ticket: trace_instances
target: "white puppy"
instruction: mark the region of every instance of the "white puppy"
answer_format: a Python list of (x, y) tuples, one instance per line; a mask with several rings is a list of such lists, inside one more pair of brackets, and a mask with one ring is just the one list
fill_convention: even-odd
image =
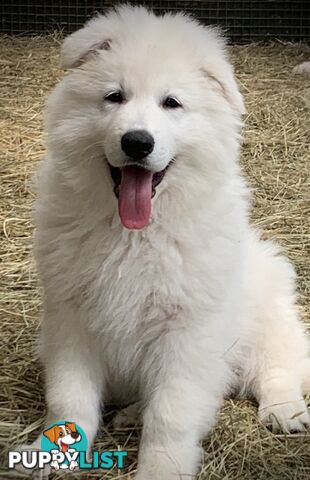
[(99, 424), (102, 404), (113, 401), (125, 405), (139, 401), (144, 424), (136, 480), (186, 479), (197, 472), (200, 456), (199, 442), (214, 425), (223, 397), (237, 387), (242, 394), (254, 395), (259, 404), (259, 415), (263, 421), (286, 431), (302, 430), (310, 420), (303, 397), (310, 372), (307, 340), (295, 307), (294, 270), (272, 243), (261, 241), (248, 222), (248, 192), (238, 166), (241, 120), (244, 105), (219, 33), (181, 14), (169, 14), (159, 17), (141, 7), (126, 6), (97, 17), (65, 40), (62, 53), (64, 67), (70, 70), (49, 98), (46, 114), (48, 153), (41, 170), (35, 218), (36, 228), (35, 253), (44, 291), (44, 319), (42, 327), (41, 354), (45, 367), (49, 424), (60, 419), (70, 419), (82, 427), (92, 444)]

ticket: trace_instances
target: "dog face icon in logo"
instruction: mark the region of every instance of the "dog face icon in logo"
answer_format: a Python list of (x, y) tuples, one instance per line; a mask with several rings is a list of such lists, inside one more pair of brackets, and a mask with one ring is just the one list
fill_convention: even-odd
[(43, 433), (51, 442), (56, 444), (61, 452), (64, 452), (68, 451), (69, 447), (75, 443), (81, 441), (81, 435), (77, 431), (75, 423), (66, 423), (62, 425), (55, 425), (47, 430), (46, 429)]
[(49, 451), (52, 455), (52, 460), (50, 465), (54, 470), (65, 469), (73, 470), (79, 467), (79, 465), (77, 461), (79, 456), (79, 452), (87, 450), (87, 442), (85, 434), (79, 426), (72, 422), (60, 421), (50, 426), (43, 432), (41, 444), (42, 450)]

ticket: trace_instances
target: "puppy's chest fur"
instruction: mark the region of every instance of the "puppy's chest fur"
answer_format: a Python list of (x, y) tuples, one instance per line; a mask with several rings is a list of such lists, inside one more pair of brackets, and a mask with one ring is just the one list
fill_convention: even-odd
[(193, 229), (184, 229), (177, 234), (169, 234), (160, 226), (152, 225), (144, 231), (129, 231), (99, 222), (81, 233), (81, 222), (71, 224), (67, 226), (66, 231), (51, 242), (38, 238), (37, 242), (41, 250), (41, 272), (50, 271), (44, 282), (57, 294), (57, 298), (74, 306), (75, 317), (80, 317), (81, 322), (101, 351), (113, 399), (115, 392), (120, 392), (127, 379), (132, 378), (133, 397), (135, 396), (142, 378), (140, 365), (145, 365), (146, 372), (157, 370), (149, 362), (160, 361), (162, 348), (182, 332), (191, 332), (201, 338), (212, 337), (214, 328), (207, 311), (214, 311), (216, 305), (225, 303), (225, 294), (228, 275), (227, 268), (231, 260), (233, 243), (222, 236), (215, 241), (215, 231), (209, 232), (199, 224), (199, 234), (193, 234)]
[(156, 318), (158, 323), (162, 317), (172, 319), (177, 313), (184, 297), (187, 286), (186, 277), (187, 266), (184, 262), (180, 246), (176, 241), (160, 235), (153, 236), (144, 234), (140, 232), (128, 232), (123, 230), (117, 234), (108, 235), (98, 240), (96, 246), (89, 242), (87, 254), (80, 258), (80, 267), (79, 276), (74, 281), (81, 309), (89, 313), (92, 322), (90, 327), (97, 331), (104, 330), (105, 334), (113, 331), (117, 335), (121, 332), (131, 332), (146, 321), (150, 322)]
[(109, 331), (116, 335), (129, 333), (141, 328), (147, 322), (160, 324), (161, 320), (173, 320), (181, 310), (186, 308), (190, 317), (197, 308), (207, 309), (210, 303), (221, 297), (222, 302), (227, 276), (227, 267), (230, 263), (232, 254), (228, 252), (234, 247), (227, 239), (214, 241), (215, 235), (207, 234), (202, 228), (199, 235), (171, 236), (155, 225), (143, 231), (130, 231), (120, 228), (112, 228), (104, 223), (83, 234), (73, 226), (51, 246), (41, 241), (40, 245), (45, 251), (44, 260), (41, 264), (41, 270), (44, 274), (45, 266), (57, 265), (57, 269), (46, 279), (51, 287), (57, 290), (60, 299), (73, 301), (80, 311), (84, 320), (89, 321), (89, 327), (97, 333), (103, 332), (106, 336)]
[[(176, 329), (182, 328), (182, 320), (179, 315), (186, 301), (186, 268), (179, 245), (175, 242), (156, 235), (156, 239), (140, 232), (128, 232), (123, 230), (118, 236), (114, 234), (101, 239), (100, 248), (94, 249), (90, 245), (87, 257), (83, 257), (83, 267), (80, 272), (76, 293), (79, 291), (79, 307), (83, 318), (87, 320), (89, 329), (100, 340), (102, 355), (108, 382), (111, 401), (122, 402), (121, 393), (126, 384), (126, 395), (130, 394), (135, 399), (140, 388), (142, 363), (147, 367), (147, 358), (155, 358), (166, 335)], [(128, 386), (128, 378), (132, 379)]]

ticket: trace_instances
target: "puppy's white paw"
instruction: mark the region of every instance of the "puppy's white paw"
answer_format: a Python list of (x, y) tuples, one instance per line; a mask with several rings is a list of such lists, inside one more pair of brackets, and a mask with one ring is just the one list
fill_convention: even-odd
[[(157, 471), (153, 469), (146, 468), (138, 469), (138, 471), (135, 477), (134, 476), (134, 480), (185, 480), (185, 476), (182, 476), (176, 472), (171, 473), (166, 471), (164, 473), (160, 467), (159, 467), (158, 471)], [(194, 480), (195, 477), (188, 475), (187, 477), (186, 475), (186, 480), (190, 479)]]
[(293, 391), (285, 391), (272, 394), (261, 403), (259, 407), (259, 417), (264, 424), (271, 427), (274, 432), (279, 432), (281, 431), (287, 433), (304, 431), (310, 424), (310, 415), (306, 403), (302, 397)]
[[(186, 439), (184, 434), (181, 439), (176, 442), (171, 440), (163, 446), (159, 444), (145, 443), (142, 441), (140, 447), (137, 473), (133, 480), (195, 480), (199, 464), (202, 457), (202, 450), (199, 444), (192, 444), (192, 439)], [(167, 434), (169, 435), (169, 430)]]
[(138, 424), (141, 424), (140, 411), (140, 404), (136, 403), (131, 405), (130, 405), (116, 414), (112, 422), (114, 428), (116, 429), (120, 429), (124, 428)]
[(182, 473), (175, 469), (168, 468), (168, 469), (163, 468), (159, 464), (157, 468), (151, 467), (150, 468), (146, 467), (138, 468), (138, 472), (134, 478), (134, 480), (194, 480), (197, 476), (193, 473)]

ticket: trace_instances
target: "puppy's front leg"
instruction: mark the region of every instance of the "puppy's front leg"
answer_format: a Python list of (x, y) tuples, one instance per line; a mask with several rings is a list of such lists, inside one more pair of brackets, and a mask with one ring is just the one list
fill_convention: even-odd
[(45, 340), (44, 353), (43, 352), (46, 376), (46, 398), (48, 410), (47, 424), (62, 420), (74, 422), (84, 430), (90, 447), (93, 442), (99, 423), (103, 384), (103, 375), (100, 363), (99, 354), (96, 349), (96, 345), (89, 338), (86, 333), (81, 332), (78, 328), (74, 331), (68, 332), (67, 336), (61, 335), (61, 339), (56, 335), (51, 344), (50, 340)]
[(176, 375), (176, 368), (163, 383), (155, 387), (146, 406), (143, 419), (143, 429), (139, 455), (138, 470), (136, 480), (193, 480), (197, 472), (201, 457), (200, 440), (207, 431), (213, 426), (217, 411), (220, 405), (220, 396), (215, 393), (211, 383), (211, 389), (207, 391), (207, 384), (199, 384), (199, 378), (195, 377), (195, 372), (192, 372), (192, 377), (184, 371), (182, 375)]
[[(46, 427), (58, 421), (74, 422), (83, 429), (87, 437), (89, 450), (91, 446), (98, 428), (100, 415), (100, 408), (103, 386), (103, 375), (96, 343), (90, 336), (79, 320), (78, 314), (66, 306), (62, 306), (61, 311), (53, 314), (46, 312), (42, 327), (40, 355), (45, 368), (46, 398), (48, 413), (45, 425)], [(20, 450), (40, 450), (41, 444), (41, 433), (32, 444), (20, 446)], [(49, 471), (47, 466), (45, 472)]]
[(88, 331), (85, 318), (81, 318), (81, 312), (68, 302), (53, 308), (52, 311), (46, 311), (44, 320), (42, 325), (40, 350), (41, 358), (45, 368), (46, 380), (46, 399), (48, 410), (47, 425), (62, 420), (74, 422), (85, 431), (90, 448), (99, 425), (100, 409), (103, 392), (103, 382), (104, 376), (101, 361), (99, 340)]

